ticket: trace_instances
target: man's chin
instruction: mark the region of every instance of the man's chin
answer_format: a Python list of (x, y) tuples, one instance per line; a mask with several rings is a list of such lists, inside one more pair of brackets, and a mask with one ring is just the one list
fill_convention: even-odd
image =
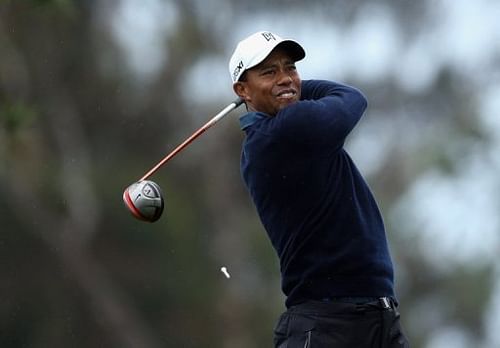
[(282, 109), (297, 102), (298, 100), (298, 98), (292, 98), (285, 100), (281, 100), (279, 104), (279, 109)]

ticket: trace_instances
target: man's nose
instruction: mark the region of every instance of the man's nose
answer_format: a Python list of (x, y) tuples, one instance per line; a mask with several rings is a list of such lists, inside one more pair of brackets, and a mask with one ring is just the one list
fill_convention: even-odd
[(288, 72), (281, 70), (277, 73), (279, 74), (278, 79), (278, 84), (280, 85), (289, 84), (292, 82), (292, 78)]

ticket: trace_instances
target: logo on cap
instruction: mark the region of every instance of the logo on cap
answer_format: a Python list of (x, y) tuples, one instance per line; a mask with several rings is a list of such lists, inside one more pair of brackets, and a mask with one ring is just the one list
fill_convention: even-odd
[(233, 80), (236, 81), (238, 76), (240, 72), (244, 67), (244, 64), (241, 60), (235, 68), (233, 72)]
[(263, 32), (262, 35), (266, 40), (266, 41), (275, 40), (276, 40), (276, 39), (272, 33), (270, 32)]

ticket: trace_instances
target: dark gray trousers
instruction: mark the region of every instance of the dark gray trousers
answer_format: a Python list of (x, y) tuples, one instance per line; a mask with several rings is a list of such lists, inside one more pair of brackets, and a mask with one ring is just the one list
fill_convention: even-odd
[(393, 301), (388, 298), (384, 298), (361, 304), (341, 302), (308, 301), (291, 307), (281, 315), (274, 331), (274, 348), (409, 348), (409, 342), (403, 333), (400, 323), (400, 316)]

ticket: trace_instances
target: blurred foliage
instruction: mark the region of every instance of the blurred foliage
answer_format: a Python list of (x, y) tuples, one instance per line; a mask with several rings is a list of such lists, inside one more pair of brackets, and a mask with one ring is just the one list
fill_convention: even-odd
[[(239, 178), (239, 152), (242, 136), (236, 120), (226, 122), (202, 138), (155, 176), (165, 192), (166, 210), (161, 220), (151, 225), (134, 220), (120, 202), (123, 189), (200, 125), (192, 107), (183, 99), (181, 88), (187, 72), (200, 57), (222, 51), (220, 35), (264, 3), (244, 1), (235, 3), (191, 1), (174, 2), (179, 24), (160, 40), (168, 57), (157, 75), (148, 83), (140, 82), (128, 68), (124, 54), (112, 34), (110, 21), (121, 1), (0, 0), (0, 240), (0, 347), (219, 347), (238, 348), (270, 346), (275, 320), (283, 309), (278, 263)], [(391, 210), (408, 187), (425, 171), (434, 166), (453, 176), (457, 155), (466, 140), (484, 141), (470, 90), (458, 71), (446, 69), (429, 89), (412, 95), (400, 89), (390, 80), (370, 84), (359, 81), (371, 101), (370, 113), (384, 115), (378, 122), (390, 126), (399, 115), (428, 132), (418, 133), (422, 145), (416, 148), (393, 145), (370, 179), (384, 213)], [(459, 325), (480, 343), (485, 330), (482, 314), (491, 296), (493, 270), (489, 265), (482, 268), (454, 268), (443, 275), (426, 262), (420, 250), (403, 233), (405, 221), (388, 222), (390, 241), (399, 274), (399, 291), (403, 321), (414, 347), (424, 347), (436, 327)], [(265, 2), (267, 11), (276, 11), (285, 3), (300, 12), (304, 7), (320, 9), (348, 26), (361, 6), (361, 1)], [(406, 38), (414, 36), (427, 12), (423, 2), (376, 1), (378, 6), (393, 6)], [(227, 101), (215, 100), (202, 111), (205, 119)], [(221, 11), (213, 26), (207, 30), (206, 11)], [(226, 266), (232, 278), (226, 279), (219, 269)], [(232, 21), (216, 6), (224, 6)], [(207, 73), (207, 89), (212, 77)]]
[(16, 132), (25, 127), (29, 126), (36, 116), (36, 112), (28, 106), (20, 102), (0, 101), (0, 105), (3, 107), (0, 110), (0, 121), (3, 128), (7, 133), (12, 134)]

